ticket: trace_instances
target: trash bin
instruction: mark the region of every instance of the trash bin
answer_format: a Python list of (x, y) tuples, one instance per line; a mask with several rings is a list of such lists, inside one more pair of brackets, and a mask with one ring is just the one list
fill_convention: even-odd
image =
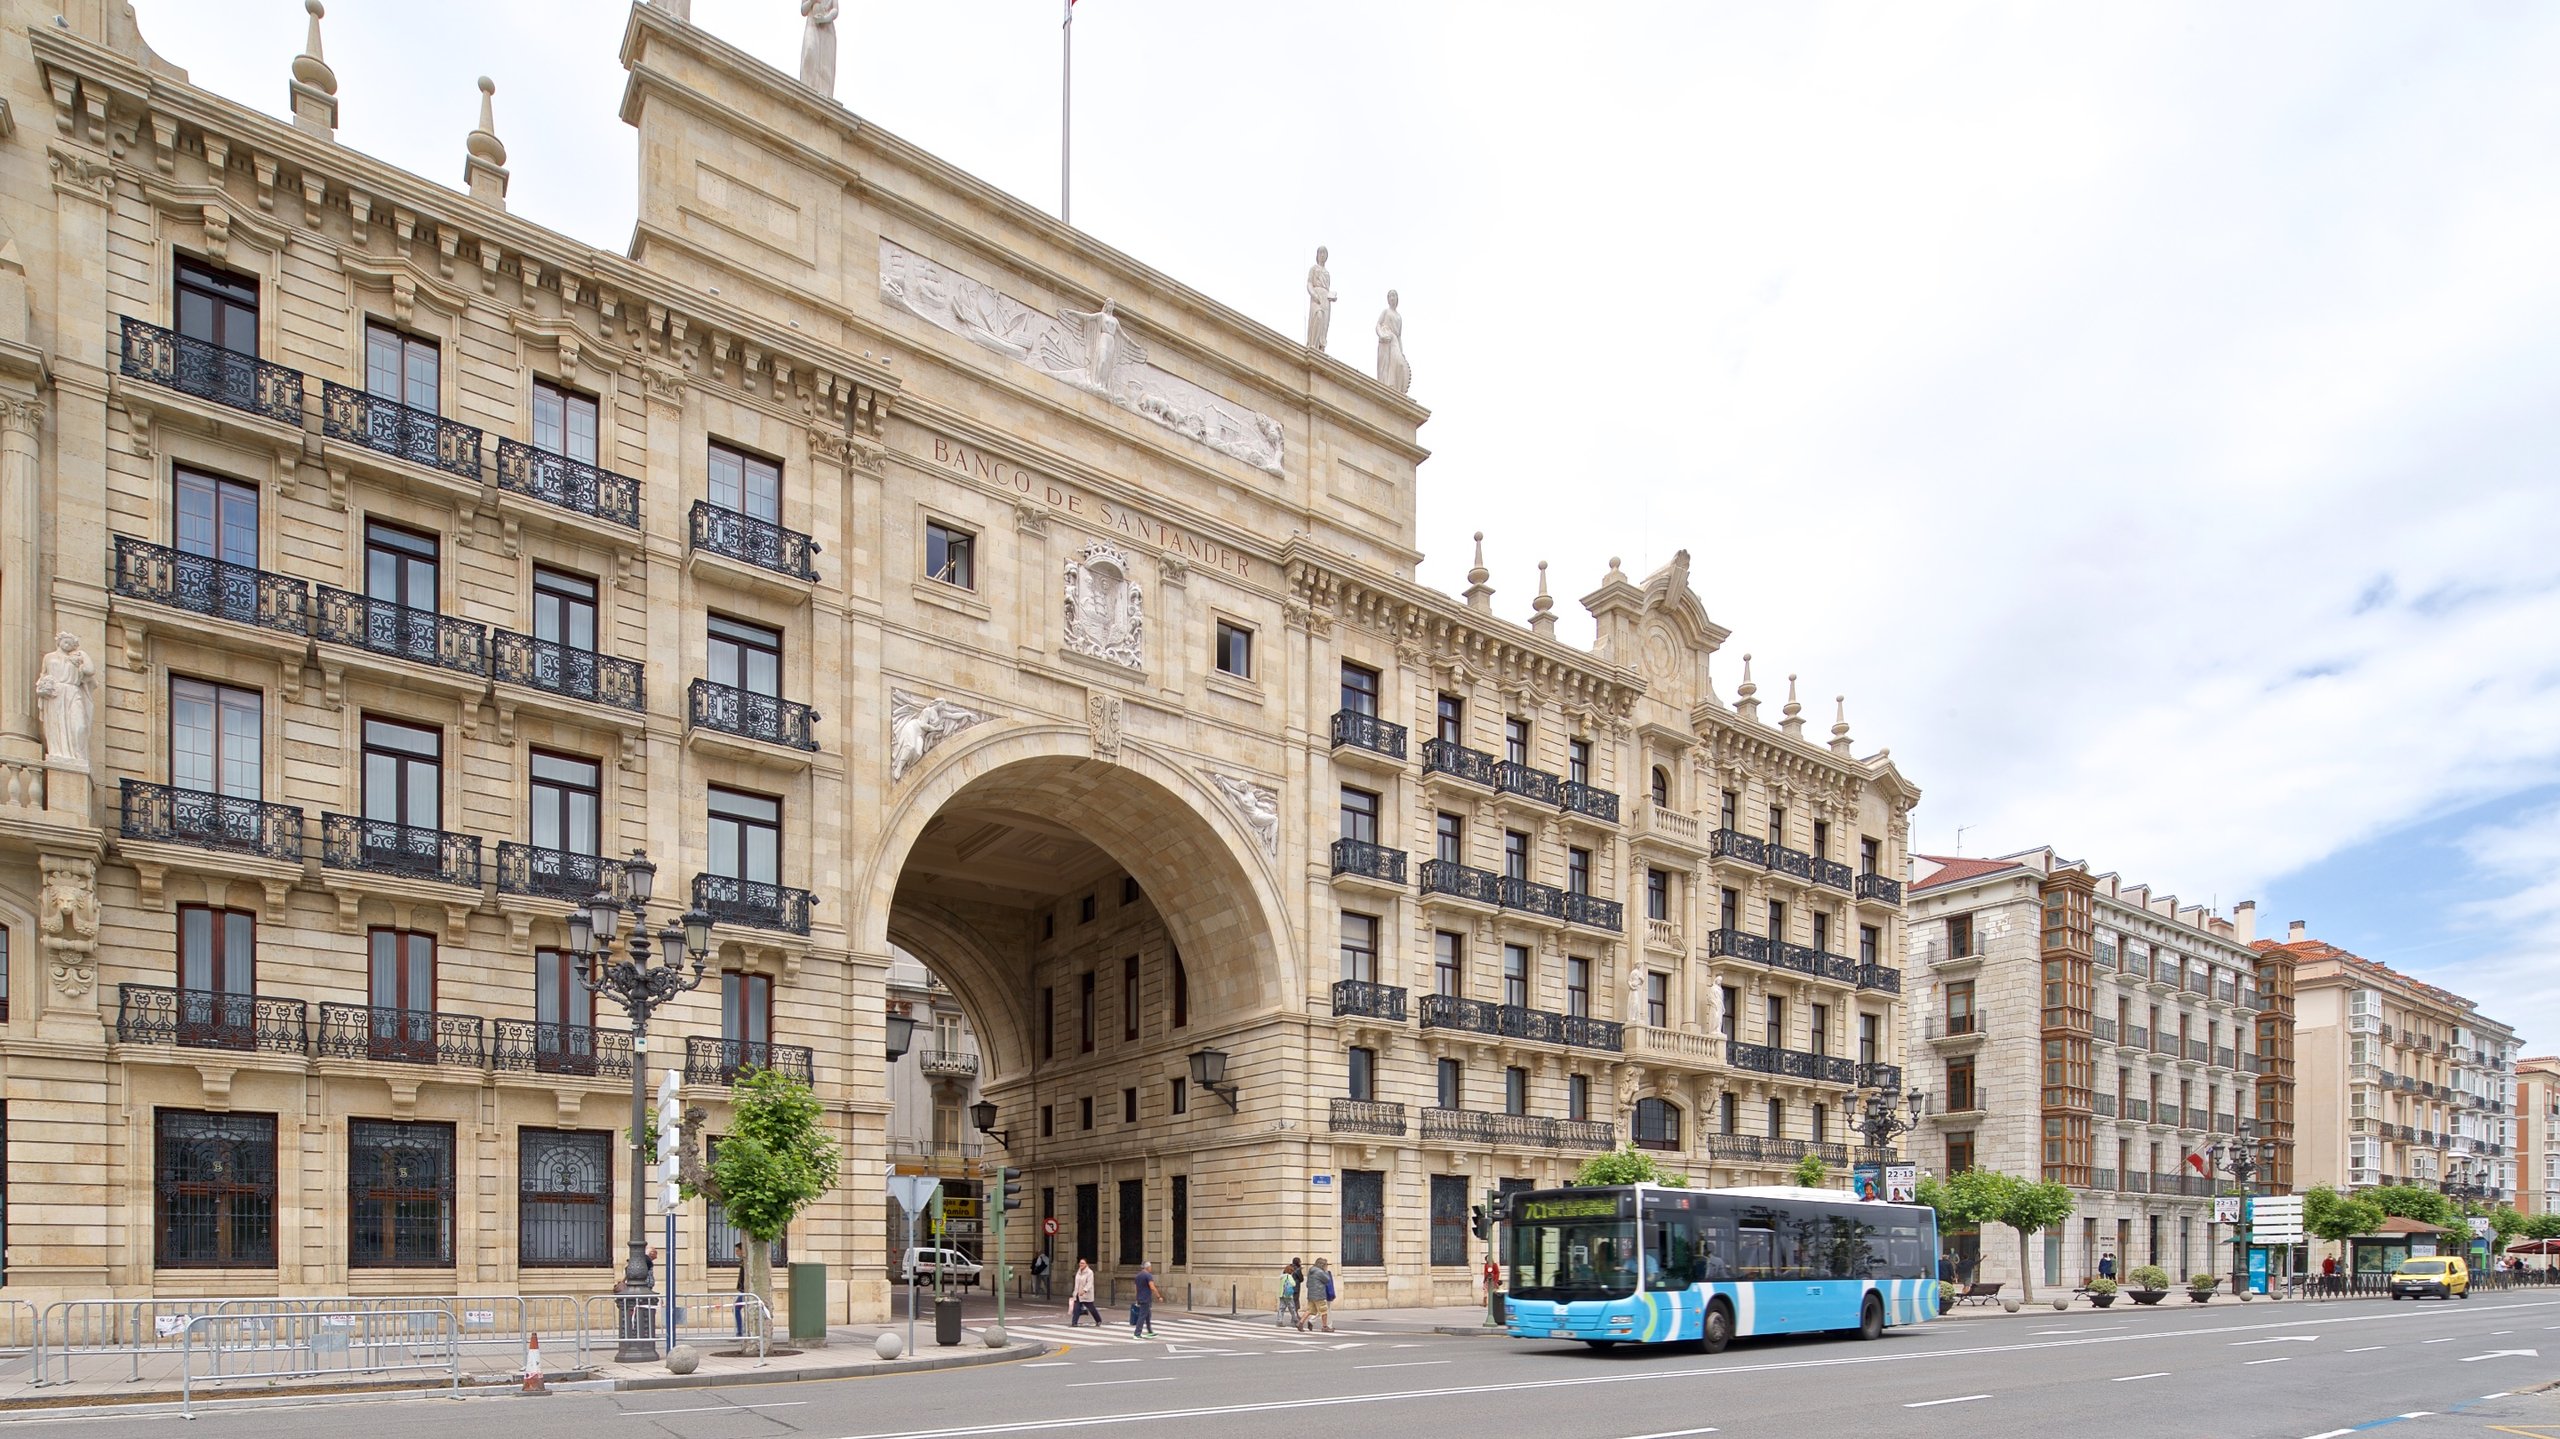
[(1488, 1312), (1488, 1323), (1495, 1325), (1507, 1324), (1507, 1296), (1505, 1292), (1497, 1290), (1490, 1297)]
[(934, 1324), (937, 1344), (944, 1347), (957, 1346), (962, 1342), (962, 1307), (960, 1299), (955, 1296), (939, 1296), (934, 1301)]
[(794, 1261), (788, 1264), (788, 1334), (793, 1341), (810, 1346), (823, 1345), (827, 1335), (826, 1287), (826, 1267), (823, 1263)]

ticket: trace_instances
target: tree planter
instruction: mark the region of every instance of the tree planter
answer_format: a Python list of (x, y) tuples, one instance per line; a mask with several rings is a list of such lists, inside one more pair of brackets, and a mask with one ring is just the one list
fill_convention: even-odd
[[(2118, 1296), (2114, 1294), (2100, 1294), (2094, 1293), (2088, 1296), (2093, 1307), (2103, 1309), (2111, 1306)], [(2141, 1297), (2137, 1294), (2137, 1303)]]
[(2214, 1291), (2207, 1289), (2189, 1289), (2189, 1296), (2192, 1302), (2199, 1304), (2207, 1303), (2212, 1299)]
[(2126, 1292), (2137, 1305), (2150, 1306), (2158, 1304), (2167, 1296), (2168, 1290), (2130, 1290)]

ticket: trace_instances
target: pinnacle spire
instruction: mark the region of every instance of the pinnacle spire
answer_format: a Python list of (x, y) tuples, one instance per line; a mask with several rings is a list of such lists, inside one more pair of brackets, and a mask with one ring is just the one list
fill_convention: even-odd
[(1549, 562), (1542, 560), (1537, 563), (1539, 578), (1537, 594), (1532, 603), (1533, 613), (1529, 623), (1533, 631), (1546, 638), (1553, 638), (1557, 621), (1553, 613), (1554, 600), (1549, 592), (1548, 577)]
[(337, 121), (337, 78), (323, 57), (321, 22), (326, 10), (321, 0), (304, 0), (308, 19), (305, 50), (292, 61), (289, 99), (296, 127), (321, 137), (333, 139)]
[(479, 124), (466, 138), (466, 182), (473, 199), (504, 209), (510, 173), (504, 167), (508, 152), (494, 131), (493, 100), (495, 86), (492, 79), (482, 75), (477, 82), (481, 97)]

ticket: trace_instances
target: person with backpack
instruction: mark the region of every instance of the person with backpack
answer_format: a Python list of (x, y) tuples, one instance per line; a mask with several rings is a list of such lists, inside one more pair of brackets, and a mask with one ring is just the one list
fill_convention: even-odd
[(1284, 1267), (1281, 1274), (1276, 1324), (1280, 1327), (1295, 1327), (1298, 1322), (1298, 1310), (1300, 1282), (1293, 1267)]
[(1319, 1257), (1307, 1278), (1305, 1292), (1305, 1305), (1308, 1319), (1302, 1319), (1299, 1327), (1304, 1330), (1309, 1319), (1321, 1323), (1321, 1332), (1332, 1333), (1329, 1316), (1331, 1303), (1336, 1296), (1334, 1278), (1327, 1258)]
[(1045, 1301), (1053, 1298), (1050, 1283), (1051, 1261), (1048, 1251), (1044, 1248), (1035, 1254), (1031, 1269), (1035, 1292), (1039, 1298)]

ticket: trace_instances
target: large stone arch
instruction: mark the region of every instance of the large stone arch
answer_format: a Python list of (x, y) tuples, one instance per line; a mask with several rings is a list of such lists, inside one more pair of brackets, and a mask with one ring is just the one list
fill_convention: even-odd
[(982, 1053), (993, 1070), (1008, 1073), (1028, 1063), (1032, 1020), (1023, 987), (1008, 981), (1020, 957), (998, 937), (985, 932), (968, 916), (945, 906), (910, 902), (899, 904), (889, 918), (887, 939), (920, 961), (945, 984), (959, 1004)]

